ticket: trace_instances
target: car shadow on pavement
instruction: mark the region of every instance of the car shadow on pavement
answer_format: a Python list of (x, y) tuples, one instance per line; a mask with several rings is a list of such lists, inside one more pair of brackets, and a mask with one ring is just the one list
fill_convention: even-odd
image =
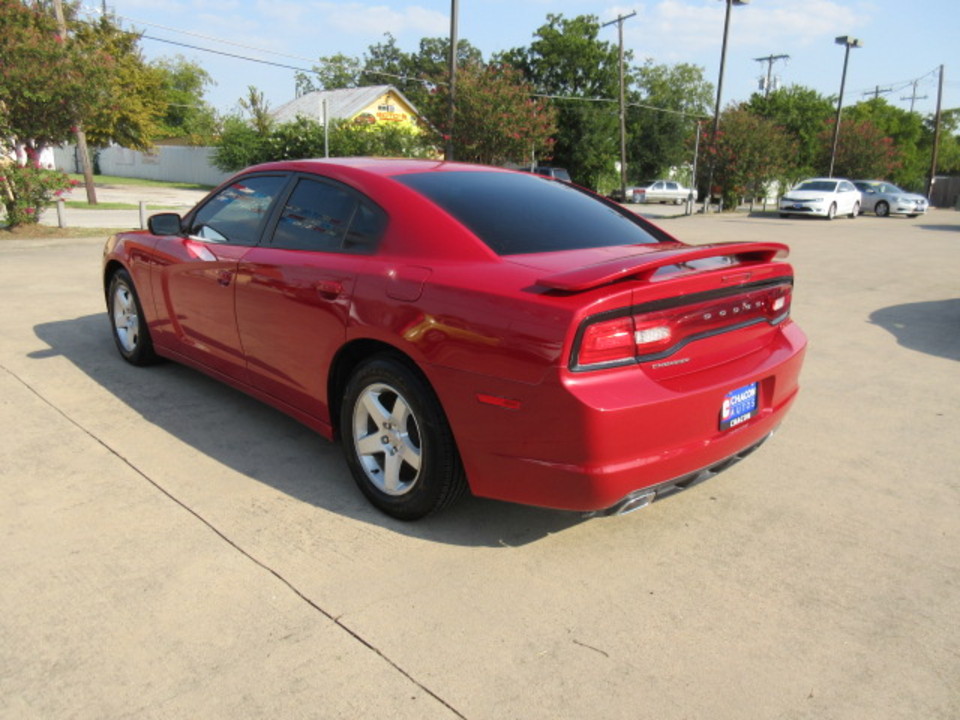
[[(409, 524), (384, 516), (367, 503), (355, 485), (338, 447), (284, 414), (197, 371), (169, 361), (142, 369), (122, 362), (114, 346), (105, 313), (37, 325), (34, 332), (50, 348), (29, 354), (35, 361), (61, 355), (150, 424), (231, 469), (297, 499), (335, 513), (424, 540), (463, 546), (513, 547), (528, 544), (583, 522), (582, 514), (529, 507), (468, 496), (436, 516)], [(123, 447), (114, 447), (110, 438), (99, 438), (122, 456), (128, 456)], [(153, 480), (165, 488), (162, 476)]]
[(872, 313), (869, 318), (870, 322), (883, 328), (893, 334), (901, 346), (928, 354), (953, 360), (960, 361), (960, 298), (947, 300), (910, 303), (882, 308)]

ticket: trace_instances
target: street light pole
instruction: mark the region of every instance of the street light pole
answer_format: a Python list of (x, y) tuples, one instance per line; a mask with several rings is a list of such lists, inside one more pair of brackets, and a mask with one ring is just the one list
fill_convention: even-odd
[(861, 40), (847, 36), (835, 37), (835, 43), (841, 45), (845, 45), (845, 54), (841, 81), (840, 92), (838, 99), (833, 136), (831, 156), (828, 177), (833, 177), (838, 143), (841, 120), (842, 106), (849, 56), (851, 48), (859, 48), (863, 45)]
[[(747, 5), (750, 0), (724, 0), (726, 4), (723, 35), (718, 82), (712, 133), (712, 141), (715, 145), (719, 127), (720, 111), (722, 96), (722, 91), (731, 12), (732, 5)], [(712, 190), (714, 163), (711, 161), (707, 190), (705, 197), (704, 212), (706, 212), (709, 206)]]

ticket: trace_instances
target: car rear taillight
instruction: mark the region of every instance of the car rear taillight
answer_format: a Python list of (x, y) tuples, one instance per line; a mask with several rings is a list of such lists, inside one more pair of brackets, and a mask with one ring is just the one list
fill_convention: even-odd
[(664, 358), (695, 340), (764, 322), (772, 325), (782, 322), (789, 314), (792, 286), (788, 281), (748, 289), (740, 289), (644, 305), (613, 313), (606, 313), (587, 320), (577, 334), (570, 369), (591, 370)]

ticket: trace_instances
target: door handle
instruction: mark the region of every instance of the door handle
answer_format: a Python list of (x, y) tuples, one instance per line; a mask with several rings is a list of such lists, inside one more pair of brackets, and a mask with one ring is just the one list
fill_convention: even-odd
[(222, 270), (217, 273), (217, 281), (220, 285), (225, 287), (230, 285), (233, 275), (231, 271), (226, 270)]
[(326, 298), (334, 299), (342, 294), (343, 290), (343, 285), (341, 281), (335, 280), (325, 280), (317, 282), (316, 287), (318, 294)]

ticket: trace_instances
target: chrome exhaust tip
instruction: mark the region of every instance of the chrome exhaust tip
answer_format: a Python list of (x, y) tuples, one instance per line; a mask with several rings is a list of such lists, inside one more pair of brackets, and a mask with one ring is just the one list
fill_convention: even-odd
[(584, 514), (584, 518), (619, 516), (627, 514), (646, 507), (652, 503), (656, 497), (656, 492), (648, 489), (633, 492), (623, 498), (613, 506), (600, 510), (589, 512)]

